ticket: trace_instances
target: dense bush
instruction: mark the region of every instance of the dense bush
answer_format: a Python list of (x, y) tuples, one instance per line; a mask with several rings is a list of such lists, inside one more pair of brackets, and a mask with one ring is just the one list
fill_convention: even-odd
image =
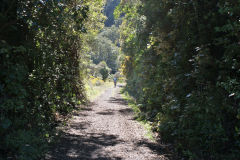
[(155, 129), (160, 132), (163, 140), (174, 143), (179, 152), (189, 159), (240, 159), (240, 141), (239, 132), (240, 124), (239, 117), (240, 113), (239, 102), (240, 98), (239, 77), (240, 66), (239, 62), (240, 58), (239, 32), (240, 26), (239, 20), (240, 2), (227, 0), (214, 1), (189, 1), (185, 0), (181, 1), (159, 0), (134, 0), (132, 1), (122, 1), (116, 14), (125, 13), (125, 17), (121, 26), (121, 34), (122, 50), (126, 55), (123, 67), (127, 80), (127, 88), (130, 93), (135, 96), (143, 113), (144, 117), (154, 122)]
[(91, 27), (92, 23), (88, 18), (89, 17), (97, 22), (102, 21), (101, 16), (98, 16), (98, 21), (93, 15), (101, 15), (102, 1), (81, 1), (77, 0), (69, 1), (61, 1), (57, 0), (41, 1), (36, 0), (28, 1), (23, 0), (15, 1), (2, 0), (0, 7), (0, 99), (0, 159), (12, 159), (27, 160), (40, 159), (41, 155), (46, 147), (47, 141), (51, 138), (50, 132), (55, 125), (55, 115), (57, 112), (61, 114), (66, 114), (73, 109), (76, 105), (85, 101), (85, 97), (83, 83), (84, 74), (82, 69), (84, 66), (84, 56), (82, 46), (87, 29), (97, 30), (96, 26)]
[(104, 80), (105, 82), (108, 77), (110, 73), (111, 69), (107, 66), (106, 62), (103, 61), (98, 64), (99, 72), (101, 74), (103, 82)]

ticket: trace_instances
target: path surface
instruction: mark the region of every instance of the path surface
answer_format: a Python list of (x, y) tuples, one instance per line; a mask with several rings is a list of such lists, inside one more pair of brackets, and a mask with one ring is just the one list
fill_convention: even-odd
[(69, 126), (62, 128), (63, 134), (60, 139), (60, 142), (56, 146), (46, 157), (47, 160), (164, 160), (168, 159), (162, 154), (161, 156), (161, 147), (146, 138), (146, 132), (143, 126), (134, 120), (133, 111), (127, 105), (119, 93), (120, 87), (115, 88), (109, 88), (90, 106), (86, 107), (80, 112), (74, 115), (73, 119), (69, 121)]

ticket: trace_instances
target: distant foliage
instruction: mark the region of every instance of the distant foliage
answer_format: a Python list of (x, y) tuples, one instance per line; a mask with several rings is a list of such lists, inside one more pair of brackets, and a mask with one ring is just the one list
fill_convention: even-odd
[(118, 46), (116, 45), (119, 45), (119, 41), (120, 35), (117, 27), (113, 26), (111, 27), (105, 27), (101, 33), (93, 40), (92, 41), (90, 46), (91, 50), (90, 55), (91, 55), (91, 59), (93, 62), (93, 63), (97, 65), (98, 64), (102, 61), (105, 61), (108, 67), (112, 69), (111, 70), (113, 74), (116, 73), (119, 67), (119, 59), (120, 51)]
[[(16, 1), (2, 0), (0, 7), (0, 99), (0, 159), (39, 160), (46, 146), (47, 142), (51, 140), (51, 132), (56, 124), (55, 114), (66, 114), (70, 111), (77, 105), (85, 102), (85, 96), (83, 83), (84, 73), (84, 58), (82, 42), (89, 29), (97, 30), (97, 28), (93, 28), (88, 16), (95, 21), (102, 21), (100, 18), (92, 15), (101, 15), (101, 9), (104, 1), (95, 0), (78, 1), (80, 0), (66, 1), (53, 0), (45, 1), (34, 0), (28, 1), (22, 0)], [(92, 6), (100, 9), (96, 10)]]
[(122, 1), (121, 5), (115, 13), (117, 16), (124, 12), (125, 16), (121, 28), (121, 40), (122, 50), (125, 54), (125, 61), (122, 67), (127, 78), (127, 88), (129, 92), (136, 97), (139, 107), (142, 112), (141, 116), (152, 121), (156, 131), (160, 132), (163, 140), (174, 143), (177, 151), (188, 159), (192, 159), (233, 160), (240, 159), (240, 106), (240, 73), (240, 41), (239, 36), (240, 24), (239, 20), (240, 14), (240, 2), (227, 0), (199, 1), (143, 0), (133, 0), (131, 1)]
[(103, 82), (104, 80), (105, 82), (108, 77), (111, 71), (111, 70), (107, 65), (105, 61), (100, 62), (97, 66), (100, 74), (101, 74)]
[(112, 41), (112, 43), (118, 46), (119, 46), (119, 41), (120, 37), (119, 28), (115, 26), (111, 26), (113, 27), (105, 27), (101, 33), (98, 35), (104, 37)]
[(101, 61), (99, 64), (95, 65), (94, 63), (90, 63), (88, 74), (89, 74), (91, 80), (91, 77), (100, 78), (105, 81), (108, 77), (111, 72), (111, 68), (109, 68), (105, 61)]
[(106, 4), (104, 8), (104, 13), (107, 17), (107, 21), (106, 19), (105, 24), (106, 27), (110, 27), (115, 24), (115, 19), (113, 14), (114, 12), (115, 7), (118, 6), (121, 0), (106, 0)]

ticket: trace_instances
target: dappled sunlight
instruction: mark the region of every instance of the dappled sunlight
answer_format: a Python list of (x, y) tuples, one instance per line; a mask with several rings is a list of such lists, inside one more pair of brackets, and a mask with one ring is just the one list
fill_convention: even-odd
[(0, 160), (44, 160), (81, 160), (180, 160), (240, 160), (240, 0), (117, 0), (1, 0), (0, 7)]
[[(59, 140), (57, 144), (52, 146), (51, 152), (46, 155), (46, 160), (57, 160), (61, 159), (78, 160), (82, 159), (85, 160), (110, 160), (133, 159), (148, 159), (153, 160), (157, 159), (166, 160), (170, 159), (165, 156), (168, 152), (162, 148), (156, 143), (151, 141), (145, 137), (146, 132), (143, 126), (136, 121), (133, 117), (134, 114), (132, 109), (128, 107), (126, 101), (120, 97), (120, 88), (110, 88), (104, 92), (101, 96), (87, 107), (84, 107), (72, 117), (67, 126), (63, 126), (60, 130)], [(157, 149), (161, 149), (161, 152), (157, 152)]]

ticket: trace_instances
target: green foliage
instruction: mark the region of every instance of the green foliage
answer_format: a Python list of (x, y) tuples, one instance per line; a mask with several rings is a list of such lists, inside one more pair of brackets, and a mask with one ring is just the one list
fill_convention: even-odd
[(87, 81), (85, 86), (86, 90), (86, 94), (87, 94), (89, 100), (93, 101), (94, 100), (101, 95), (104, 91), (110, 87), (112, 87), (112, 83), (108, 82), (109, 81), (104, 82), (101, 78), (91, 76), (85, 81)]
[(104, 80), (105, 82), (108, 77), (111, 70), (107, 65), (105, 61), (103, 61), (99, 63), (98, 66), (99, 73), (101, 74), (103, 82)]
[(84, 54), (84, 48), (81, 42), (86, 41), (88, 31), (92, 32), (96, 32), (98, 25), (92, 24), (91, 19), (96, 20), (97, 24), (102, 23), (101, 17), (97, 20), (96, 15), (101, 15), (101, 9), (104, 1), (95, 0), (93, 1), (88, 0), (84, 1), (75, 0), (71, 1), (61, 1), (57, 0), (47, 1), (40, 1), (36, 0), (28, 1), (14, 1), (2, 0), (0, 8), (0, 75), (0, 157), (24, 160), (29, 160), (40, 159), (47, 143), (51, 137), (51, 132), (56, 124), (55, 114), (66, 114), (72, 110), (77, 104), (85, 102), (85, 96), (83, 80), (85, 75), (84, 64), (86, 57)]
[(106, 80), (107, 79), (109, 74), (107, 68), (103, 67), (105, 68), (101, 68), (100, 71), (101, 76), (102, 74), (102, 78), (105, 82)]
[(135, 0), (131, 1), (122, 1), (115, 15), (125, 14), (121, 27), (121, 49), (125, 54), (125, 58), (123, 66), (123, 70), (127, 78), (127, 89), (136, 99), (139, 104), (139, 108), (145, 117), (152, 121), (156, 131), (161, 133), (163, 140), (174, 143), (177, 150), (189, 159), (239, 159), (240, 155), (238, 151), (240, 149), (239, 140), (240, 115), (239, 102), (239, 85), (240, 81), (239, 72), (240, 67), (239, 62), (239, 15), (240, 5), (239, 1), (179, 1), (179, 2), (167, 0)]
[[(88, 51), (90, 56), (89, 57), (90, 61), (89, 65), (90, 69), (90, 74), (93, 76), (98, 77), (99, 70), (97, 69), (96, 69), (98, 64), (103, 61), (107, 62), (107, 66), (111, 69), (111, 74), (115, 74), (118, 70), (120, 66), (121, 62), (121, 56), (119, 48), (120, 46), (119, 38), (120, 38), (119, 28), (117, 26), (113, 25), (114, 23), (113, 11), (118, 4), (119, 4), (120, 0), (107, 0), (105, 4), (104, 9), (103, 11), (106, 16), (105, 26), (97, 36), (93, 36), (89, 38)], [(121, 23), (119, 19), (118, 24)], [(102, 73), (104, 72), (103, 68)], [(105, 68), (105, 73), (106, 73), (106, 69)]]
[(110, 27), (115, 23), (114, 19), (115, 21), (113, 13), (116, 6), (118, 6), (120, 2), (120, 0), (106, 0), (106, 4), (104, 8), (104, 13), (107, 17), (107, 20), (105, 21), (105, 25), (106, 27)]
[(94, 64), (98, 64), (102, 61), (105, 61), (107, 64), (110, 69), (111, 67), (112, 73), (118, 72), (117, 71), (119, 67), (119, 57), (120, 53), (119, 48), (115, 45), (118, 43), (119, 35), (118, 30), (116, 27), (112, 27), (110, 28), (106, 28), (92, 41), (91, 46), (91, 58)]
[(111, 26), (113, 27), (105, 27), (104, 30), (98, 35), (104, 37), (112, 41), (113, 44), (119, 45), (119, 41), (120, 37), (119, 28), (115, 26)]

